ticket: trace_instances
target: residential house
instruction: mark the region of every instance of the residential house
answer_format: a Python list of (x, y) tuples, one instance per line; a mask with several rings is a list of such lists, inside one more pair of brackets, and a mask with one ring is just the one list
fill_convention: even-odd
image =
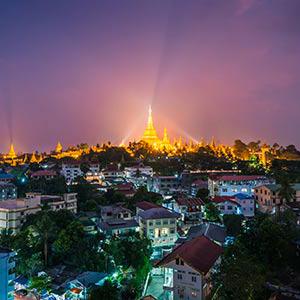
[(25, 221), (27, 215), (36, 213), (41, 210), (42, 205), (47, 205), (50, 209), (55, 211), (63, 209), (66, 209), (76, 214), (77, 208), (77, 198), (75, 193), (64, 194), (63, 196), (54, 196), (42, 195), (34, 193), (28, 193), (25, 198), (5, 200), (0, 202), (0, 231), (3, 229), (10, 230), (14, 233), (17, 232)]
[(105, 206), (101, 206), (101, 210), (100, 214), (101, 216), (101, 220), (105, 222), (111, 220), (131, 220), (133, 217), (132, 212), (130, 209), (123, 207), (124, 203), (116, 203), (116, 204)]
[(77, 177), (85, 175), (84, 174), (79, 166), (81, 166), (80, 162), (72, 162), (68, 163), (63, 163), (62, 166), (61, 173), (65, 178), (67, 184), (72, 184), (75, 180)]
[(172, 299), (177, 300), (184, 299), (186, 300), (191, 299), (200, 300), (207, 299), (211, 290), (210, 278), (214, 268), (219, 262), (223, 249), (218, 245), (205, 236), (199, 236), (176, 247), (172, 252), (161, 259), (155, 266), (163, 268), (165, 276), (164, 289), (172, 292)]
[(126, 219), (128, 220), (122, 219), (113, 219), (105, 221), (99, 223), (98, 227), (100, 232), (102, 232), (107, 236), (120, 236), (125, 235), (131, 232), (138, 232), (139, 230), (139, 225), (136, 220), (132, 219)]
[(115, 164), (111, 163), (106, 168), (101, 171), (101, 176), (106, 180), (110, 180), (118, 178), (123, 178), (124, 176), (124, 172), (120, 170), (119, 166)]
[(55, 170), (51, 170), (46, 169), (42, 170), (39, 170), (32, 173), (30, 177), (35, 180), (42, 179), (49, 180), (54, 178), (58, 175), (57, 174)]
[(254, 196), (250, 196), (246, 194), (240, 193), (233, 196), (234, 200), (241, 206), (241, 210), (244, 217), (254, 217), (255, 213), (255, 201)]
[(198, 223), (202, 222), (203, 205), (204, 205), (203, 201), (199, 198), (194, 198), (180, 197), (174, 200), (173, 208), (173, 210), (181, 215), (181, 220), (185, 222), (194, 223)]
[(177, 238), (177, 220), (180, 216), (179, 214), (170, 211), (165, 208), (161, 207), (156, 207), (138, 212), (138, 218), (140, 229), (140, 233), (150, 239), (153, 247), (173, 246)]
[(236, 214), (240, 215), (242, 214), (241, 205), (236, 201), (235, 201), (233, 197), (227, 196), (217, 196), (213, 198), (212, 197), (211, 201), (216, 204), (219, 210), (221, 215)]
[[(282, 201), (280, 195), (280, 188), (281, 188), (280, 184), (268, 184), (264, 185), (256, 186), (255, 190), (254, 195), (255, 193), (255, 199), (258, 206), (258, 210), (261, 212), (266, 213), (275, 213), (276, 207), (277, 207), (282, 204)], [(295, 183), (297, 184), (292, 184), (291, 186), (295, 191), (295, 202), (300, 202), (300, 183)]]
[(148, 179), (147, 186), (148, 190), (154, 192), (159, 193), (163, 195), (167, 195), (171, 194), (180, 189), (180, 178), (177, 176), (152, 176), (154, 177)]
[(135, 178), (138, 177), (152, 177), (154, 173), (153, 172), (153, 168), (149, 166), (146, 166), (142, 163), (140, 163), (134, 166), (126, 167), (125, 166), (124, 173), (126, 178), (129, 179)]
[(273, 183), (273, 181), (265, 176), (259, 175), (211, 175), (208, 179), (208, 187), (211, 197), (220, 196), (232, 196), (239, 193), (248, 194), (246, 195), (252, 196), (254, 192), (254, 187), (265, 184)]

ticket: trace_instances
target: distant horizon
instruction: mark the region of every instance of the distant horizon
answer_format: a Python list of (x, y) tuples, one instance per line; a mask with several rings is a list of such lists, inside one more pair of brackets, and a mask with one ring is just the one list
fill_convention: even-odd
[(231, 144), (236, 138), (247, 142), (259, 140), (271, 144), (276, 142), (283, 145), (293, 144), (300, 149), (299, 131), (300, 125), (300, 0), (285, 1), (235, 0), (222, 1), (212, 0), (160, 1), (118, 0), (114, 1), (46, 0), (42, 1), (28, 0), (24, 1), (1, 1), (0, 6), (0, 37), (1, 41), (0, 56), (0, 153), (6, 153), (12, 139), (17, 152), (48, 151), (59, 141), (64, 145), (75, 145), (78, 141), (95, 144), (111, 140), (115, 145), (129, 139), (138, 139), (143, 133), (147, 116), (147, 106), (152, 103), (156, 127), (161, 137), (164, 127), (168, 128), (171, 137), (182, 135), (198, 140), (202, 138), (209, 139), (213, 136), (222, 143)]

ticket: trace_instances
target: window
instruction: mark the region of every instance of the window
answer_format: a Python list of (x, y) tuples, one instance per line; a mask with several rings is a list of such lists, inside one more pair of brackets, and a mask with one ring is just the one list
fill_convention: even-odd
[(228, 210), (232, 210), (232, 206), (228, 206), (227, 208)]
[(161, 225), (161, 221), (159, 220), (160, 221), (156, 221), (156, 225)]
[(176, 265), (179, 265), (180, 262), (178, 261), (180, 261), (179, 258), (176, 258)]
[(163, 220), (163, 225), (167, 225), (168, 224), (168, 220)]
[(184, 279), (183, 278), (182, 274), (177, 274), (177, 278), (180, 280)]
[(197, 277), (195, 276), (190, 277), (192, 278), (192, 282), (197, 282)]

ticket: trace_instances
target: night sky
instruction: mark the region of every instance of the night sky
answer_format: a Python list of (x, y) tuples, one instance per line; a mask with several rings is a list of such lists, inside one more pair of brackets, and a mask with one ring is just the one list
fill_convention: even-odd
[(47, 0), (26, 1), (0, 0), (0, 151), (7, 151), (11, 138), (19, 151), (44, 150), (53, 149), (59, 139), (64, 146), (84, 142), (94, 144), (109, 140), (119, 144), (125, 137), (138, 138), (142, 133), (146, 122), (148, 105), (152, 103), (155, 123), (161, 135), (164, 126), (170, 129), (171, 135), (191, 136), (196, 139), (215, 137), (219, 141), (230, 143), (238, 137), (246, 141), (259, 139), (271, 143), (276, 141), (285, 145), (293, 143), (300, 147), (300, 0), (109, 0), (105, 1)]

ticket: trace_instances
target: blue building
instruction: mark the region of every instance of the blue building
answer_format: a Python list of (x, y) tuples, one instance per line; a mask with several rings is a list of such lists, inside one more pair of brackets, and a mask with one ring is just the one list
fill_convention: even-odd
[(13, 280), (15, 279), (15, 262), (14, 258), (16, 253), (8, 249), (0, 247), (0, 300), (13, 300), (14, 298), (14, 284)]

